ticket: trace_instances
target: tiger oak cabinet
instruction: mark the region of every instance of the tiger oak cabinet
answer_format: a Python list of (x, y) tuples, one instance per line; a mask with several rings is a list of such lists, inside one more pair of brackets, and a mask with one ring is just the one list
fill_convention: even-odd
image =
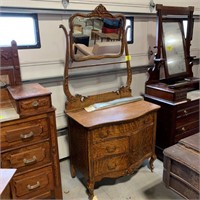
[(150, 158), (150, 169), (153, 170), (153, 162), (156, 158), (155, 151), (155, 139), (157, 112), (159, 106), (142, 100), (141, 101), (129, 103), (93, 112), (87, 112), (83, 109), (75, 111), (71, 111), (67, 112), (69, 127), (70, 155), (71, 174), (74, 178), (77, 172), (81, 172), (87, 182), (87, 187), (90, 198), (94, 197), (94, 186), (96, 182), (106, 177), (115, 178), (133, 173), (142, 164), (144, 160)]
[(1, 122), (1, 166), (3, 168), (16, 168), (17, 170), (5, 194), (2, 198), (5, 199), (62, 199), (62, 194), (60, 172), (60, 168), (58, 154), (57, 138), (55, 118), (55, 109), (52, 105), (51, 100), (51, 93), (45, 88), (38, 84), (22, 84), (24, 85), (8, 86), (7, 91), (9, 99), (8, 99), (19, 115), (19, 118)]

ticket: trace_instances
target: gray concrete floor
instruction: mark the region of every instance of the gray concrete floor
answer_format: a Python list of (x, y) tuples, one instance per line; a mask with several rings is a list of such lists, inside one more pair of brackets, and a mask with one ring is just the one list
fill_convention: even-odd
[[(162, 181), (163, 165), (162, 161), (156, 160), (154, 163), (154, 171), (153, 173), (149, 170), (147, 161), (145, 161), (141, 167), (133, 174), (125, 177), (121, 177), (117, 179), (105, 179), (95, 184), (94, 196), (93, 200), (154, 200), (152, 199), (158, 200), (162, 200), (166, 199), (170, 200), (177, 199), (183, 199), (172, 191), (166, 188)], [(61, 171), (62, 185), (63, 195), (63, 199), (72, 200), (87, 200), (88, 196), (86, 192), (86, 189), (83, 183), (83, 179), (81, 177), (77, 178), (78, 177), (72, 178), (71, 176), (69, 166), (69, 159), (60, 161)]]

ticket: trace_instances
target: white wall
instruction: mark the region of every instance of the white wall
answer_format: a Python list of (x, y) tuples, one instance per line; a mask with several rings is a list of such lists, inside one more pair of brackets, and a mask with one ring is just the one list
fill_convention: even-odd
[[(65, 49), (65, 37), (62, 29), (59, 29), (59, 25), (64, 24), (68, 29), (68, 15), (58, 14), (39, 14), (39, 24), (41, 43), (41, 49), (19, 50), (19, 54), (21, 66), (22, 78), (24, 81), (28, 80), (41, 79), (51, 77), (63, 76), (64, 69)], [(132, 66), (139, 66), (151, 64), (153, 63), (153, 56), (149, 57), (148, 50), (150, 49), (155, 52), (154, 48), (155, 44), (156, 26), (155, 17), (141, 17), (137, 15), (134, 18), (134, 43), (129, 46), (129, 52), (132, 58), (131, 63)], [(92, 78), (73, 80), (71, 86), (74, 93), (90, 94), (100, 92), (106, 89), (113, 90), (120, 86), (124, 83), (118, 74), (113, 76), (93, 77)], [(58, 129), (66, 126), (66, 121), (64, 117), (64, 104), (66, 99), (63, 92), (62, 82), (58, 82), (47, 86), (53, 93), (53, 102), (56, 108), (57, 124)], [(133, 81), (132, 88), (134, 96), (144, 92), (144, 83), (146, 79), (146, 73), (133, 75)], [(199, 38), (200, 22), (195, 22), (193, 39), (191, 49), (191, 55), (198, 56), (200, 51), (199, 42)], [(87, 73), (92, 69), (84, 69), (77, 72), (79, 73)], [(196, 68), (195, 73), (198, 73), (198, 68)], [(91, 86), (96, 85), (96, 88)]]
[[(151, 11), (149, 8), (150, 1), (156, 4), (162, 4), (168, 6), (195, 6), (195, 14), (200, 14), (200, 7), (199, 0), (175, 0), (177, 1), (171, 0), (142, 0), (144, 1), (138, 0), (129, 0), (125, 1), (119, 0), (100, 0), (102, 1), (96, 0), (50, 0), (1, 0), (0, 2), (0, 6), (3, 7), (8, 7), (29, 8), (43, 9), (62, 10), (68, 10), (66, 11), (75, 10), (92, 10), (100, 3), (106, 6), (107, 9), (111, 11), (123, 12), (127, 12), (132, 13), (130, 12), (139, 13), (150, 13)], [(155, 8), (154, 10), (151, 12), (155, 12)]]

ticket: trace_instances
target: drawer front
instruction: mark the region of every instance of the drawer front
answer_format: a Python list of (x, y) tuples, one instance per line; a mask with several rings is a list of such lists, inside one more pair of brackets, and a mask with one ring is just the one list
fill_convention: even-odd
[(130, 136), (134, 131), (138, 131), (137, 130), (150, 125), (153, 124), (154, 120), (154, 115), (152, 114), (148, 114), (146, 115), (141, 117), (131, 122), (123, 123), (115, 125), (106, 126), (92, 130), (93, 140), (93, 144), (98, 143), (112, 138), (124, 136)]
[(187, 121), (187, 119), (184, 123), (184, 121), (180, 123), (180, 126), (177, 126), (176, 131), (176, 135), (180, 135), (185, 134), (185, 133), (190, 131), (190, 130), (199, 128), (199, 120), (192, 119), (190, 120)]
[(129, 149), (129, 144), (128, 137), (124, 137), (126, 138), (122, 138), (105, 142), (96, 144), (97, 145), (93, 145), (93, 159), (97, 160), (98, 159), (111, 155), (115, 155), (123, 153), (127, 153)]
[(2, 154), (2, 167), (5, 168), (17, 168), (17, 172), (23, 171), (31, 169), (35, 167), (41, 166), (45, 164), (50, 163), (50, 151), (49, 142), (45, 142), (39, 144), (26, 147), (20, 149), (5, 153)]
[(9, 149), (7, 148), (15, 147), (13, 148), (19, 147), (22, 145), (29, 145), (34, 142), (39, 141), (43, 139), (48, 138), (48, 118), (41, 118), (43, 119), (34, 120), (26, 122), (20, 123), (20, 119), (18, 122), (17, 120), (15, 125), (13, 125), (2, 127), (1, 132), (1, 149), (4, 150)]
[(185, 117), (182, 117), (176, 120), (176, 129), (186, 129), (187, 125), (189, 127), (190, 125), (195, 123), (199, 123), (199, 113), (194, 113), (192, 114), (191, 114)]
[(47, 198), (50, 196), (51, 192), (52, 189), (53, 191), (53, 184), (54, 184), (52, 168), (51, 167), (47, 167), (39, 170), (27, 173), (22, 175), (16, 176), (15, 175), (13, 179), (11, 185), (13, 191), (13, 199), (27, 199), (38, 198), (39, 196), (43, 196), (43, 198)]
[(131, 164), (137, 163), (139, 160), (143, 160), (144, 158), (149, 157), (147, 156), (153, 153), (151, 152), (154, 152), (155, 145), (154, 147), (155, 142), (154, 131), (154, 127), (152, 124), (151, 126), (145, 127), (144, 128), (137, 131), (130, 137), (130, 160)]
[(126, 170), (128, 166), (128, 155), (119, 155), (121, 156), (117, 156), (110, 158), (98, 160), (94, 162), (94, 176), (106, 175), (107, 174), (123, 170)]
[(51, 100), (49, 96), (45, 96), (47, 97), (41, 97), (29, 99), (21, 100), (20, 99), (18, 103), (18, 107), (19, 111), (18, 109), (20, 115), (25, 115), (29, 114), (28, 115), (32, 112), (37, 112), (37, 113), (42, 111), (46, 112), (45, 111), (51, 107)]
[(186, 117), (192, 115), (196, 115), (194, 114), (198, 115), (199, 111), (199, 101), (193, 101), (189, 102), (185, 104), (184, 104), (177, 108), (177, 119), (184, 117)]

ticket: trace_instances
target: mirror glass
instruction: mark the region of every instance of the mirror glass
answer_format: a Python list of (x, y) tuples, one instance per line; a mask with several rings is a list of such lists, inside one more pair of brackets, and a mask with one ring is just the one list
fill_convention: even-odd
[(168, 75), (171, 76), (176, 75), (174, 74), (186, 73), (187, 71), (185, 59), (184, 45), (183, 40), (183, 35), (181, 27), (182, 24), (179, 22), (163, 22), (163, 34), (164, 42), (166, 57), (166, 64)]
[(71, 56), (73, 60), (80, 61), (90, 59), (96, 59), (106, 57), (120, 57), (123, 53), (124, 48), (123, 44), (124, 34), (124, 27), (125, 25), (124, 18), (120, 17), (107, 17), (91, 16), (75, 15), (70, 21), (71, 35)]

